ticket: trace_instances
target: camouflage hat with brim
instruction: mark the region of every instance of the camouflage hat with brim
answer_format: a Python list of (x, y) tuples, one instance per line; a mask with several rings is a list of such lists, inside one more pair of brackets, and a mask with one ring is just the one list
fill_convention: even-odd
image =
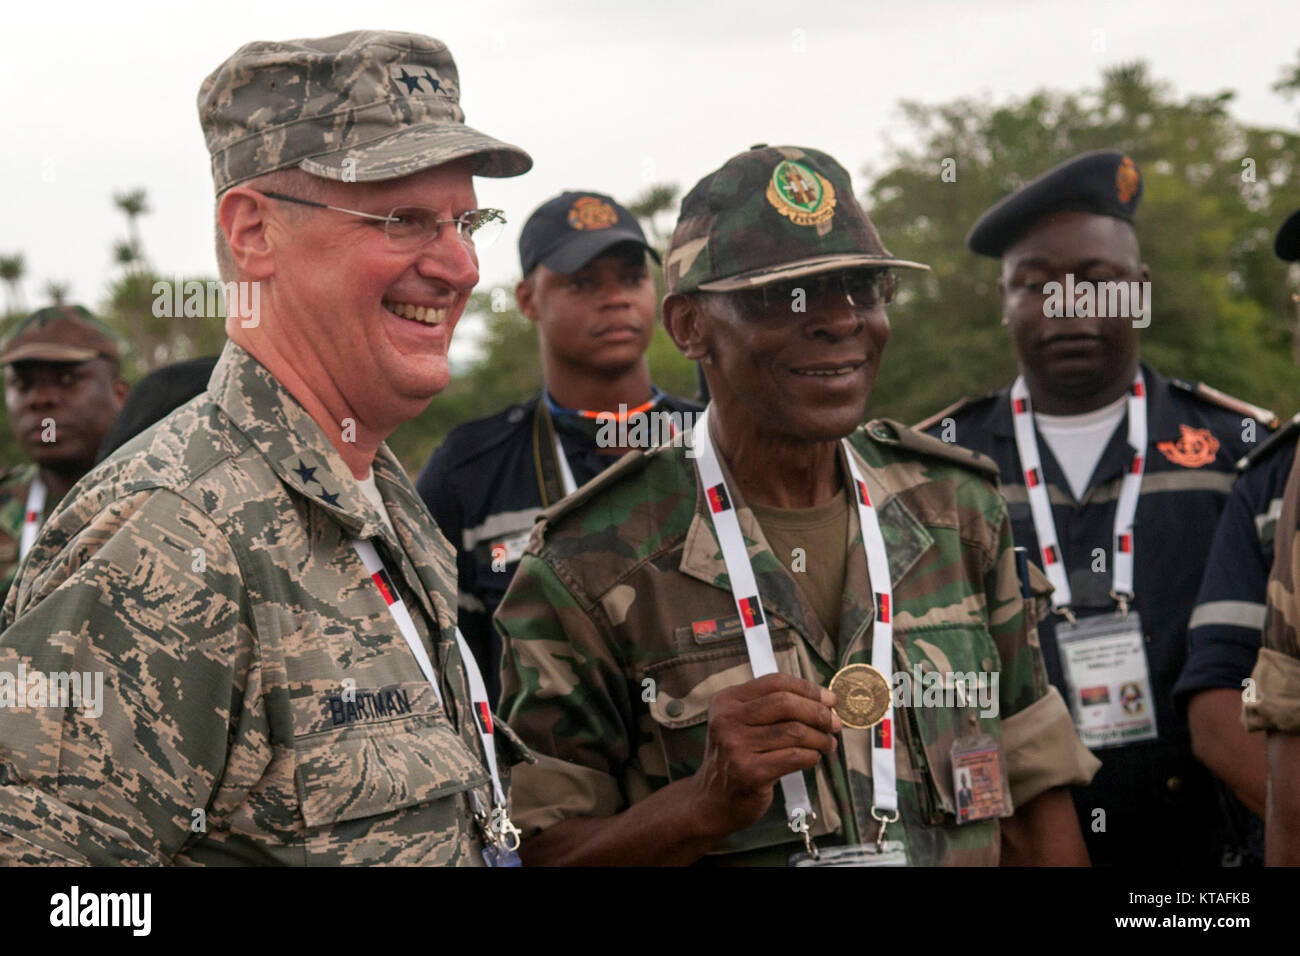
[(202, 82), (198, 98), (200, 120), (211, 157), (215, 188), (218, 194), (238, 183), (276, 170), (299, 168), (312, 175), (334, 180), (364, 182), (388, 180), (461, 159), (472, 158), (474, 175), (508, 178), (529, 171), (533, 159), (523, 150), (464, 125), (457, 67), (447, 46), (435, 38), (400, 32), (355, 31), (326, 38), (246, 43)]
[(121, 356), (121, 348), (117, 338), (109, 328), (82, 306), (54, 306), (37, 311), (21, 321), (0, 348), (0, 366), (22, 361), (35, 361), (79, 363), (101, 356), (115, 359)]
[(790, 146), (758, 146), (736, 156), (695, 185), (685, 198), (665, 259), (667, 290), (672, 293), (733, 291), (806, 276), (854, 268), (891, 267), (927, 270), (928, 266), (893, 256), (884, 246), (876, 230), (854, 196), (849, 175), (831, 156), (816, 150)]

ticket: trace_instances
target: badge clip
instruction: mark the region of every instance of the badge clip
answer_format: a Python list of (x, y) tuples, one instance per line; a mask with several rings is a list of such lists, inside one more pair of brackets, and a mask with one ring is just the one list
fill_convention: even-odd
[(809, 809), (799, 816), (797, 822), (792, 818), (789, 822), (790, 828), (796, 833), (802, 835), (806, 851), (813, 860), (820, 859), (820, 853), (811, 836), (811, 829), (808, 820), (817, 816), (815, 811)]
[(892, 810), (892, 816), (887, 816), (883, 815), (873, 806), (871, 809), (871, 816), (878, 821), (880, 825), (875, 842), (877, 853), (882, 852), (887, 827), (889, 823), (896, 822), (899, 818), (899, 810)]
[(1118, 617), (1121, 619), (1127, 618), (1129, 611), (1129, 601), (1132, 595), (1120, 593), (1112, 589), (1110, 592), (1110, 597), (1117, 602), (1118, 608)]

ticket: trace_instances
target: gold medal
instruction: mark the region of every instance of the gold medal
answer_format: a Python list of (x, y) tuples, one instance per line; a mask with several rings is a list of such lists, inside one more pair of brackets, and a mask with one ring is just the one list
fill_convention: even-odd
[(835, 674), (828, 687), (836, 697), (835, 709), (845, 726), (857, 729), (869, 729), (881, 721), (888, 711), (891, 700), (891, 687), (885, 675), (871, 665), (861, 663), (848, 665)]

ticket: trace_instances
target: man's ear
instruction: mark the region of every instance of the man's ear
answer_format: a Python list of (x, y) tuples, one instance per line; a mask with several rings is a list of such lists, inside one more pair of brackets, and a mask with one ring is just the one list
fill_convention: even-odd
[(120, 410), (126, 399), (130, 390), (130, 384), (124, 379), (118, 378), (113, 381), (112, 389), (118, 410)]
[(515, 297), (519, 311), (532, 322), (537, 323), (535, 292), (533, 277), (531, 273), (518, 282), (515, 288)]
[(269, 279), (274, 273), (274, 245), (268, 233), (268, 222), (265, 213), (269, 199), (252, 189), (236, 186), (226, 192), (222, 197), (219, 208), (219, 223), (229, 245), (232, 258), (240, 274), (251, 280)]
[(708, 357), (710, 349), (710, 336), (709, 317), (696, 297), (680, 294), (670, 294), (665, 297), (662, 304), (663, 325), (676, 347), (686, 358), (697, 361)]

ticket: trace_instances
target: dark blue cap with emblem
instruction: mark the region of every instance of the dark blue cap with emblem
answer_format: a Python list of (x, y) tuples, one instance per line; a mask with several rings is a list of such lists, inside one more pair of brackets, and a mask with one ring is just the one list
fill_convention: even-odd
[(632, 243), (644, 247), (658, 263), (659, 255), (648, 243), (635, 216), (609, 196), (593, 192), (565, 192), (545, 203), (532, 213), (522, 229), (519, 245), (522, 272), (526, 277), (539, 263), (558, 273), (569, 274), (577, 271), (606, 250), (619, 243)]
[(986, 211), (975, 224), (966, 238), (968, 249), (979, 254), (998, 258), (1039, 219), (1053, 212), (1081, 211), (1120, 219), (1132, 223), (1143, 192), (1142, 177), (1134, 161), (1119, 150), (1098, 150), (1079, 155), (1042, 174)]

